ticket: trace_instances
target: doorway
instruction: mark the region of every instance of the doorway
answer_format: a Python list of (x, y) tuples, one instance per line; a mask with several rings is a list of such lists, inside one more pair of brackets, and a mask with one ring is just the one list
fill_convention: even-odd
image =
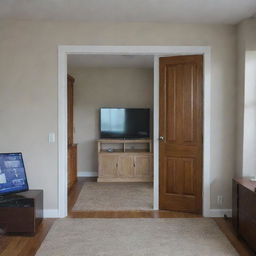
[(210, 113), (210, 98), (211, 94), (210, 87), (210, 47), (184, 46), (177, 47), (175, 46), (59, 46), (59, 121), (58, 144), (59, 150), (59, 216), (64, 218), (67, 214), (67, 161), (67, 151), (65, 143), (67, 134), (66, 133), (67, 130), (65, 125), (66, 121), (66, 87), (67, 65), (67, 54), (114, 54), (143, 55), (154, 55), (154, 128), (153, 142), (154, 156), (154, 209), (159, 210), (159, 195), (158, 191), (159, 187), (158, 163), (159, 153), (159, 86), (159, 57), (162, 56), (185, 55), (202, 54), (204, 57), (204, 75), (203, 79), (204, 89), (204, 103), (203, 107), (205, 115), (203, 123), (204, 139), (203, 152), (204, 156), (203, 161), (203, 216), (210, 216)]
[[(74, 131), (72, 130), (73, 143), (77, 146), (77, 173), (78, 179), (92, 177), (96, 180), (84, 180), (84, 185), (73, 207), (73, 211), (132, 211), (153, 210), (153, 170), (152, 165), (153, 161), (152, 145), (153, 123), (153, 73), (154, 57), (149, 55), (98, 55), (68, 54), (68, 75), (73, 77), (74, 84), (73, 88), (74, 96)], [(72, 177), (70, 167), (68, 173), (68, 178)], [(68, 185), (74, 183), (69, 181)]]

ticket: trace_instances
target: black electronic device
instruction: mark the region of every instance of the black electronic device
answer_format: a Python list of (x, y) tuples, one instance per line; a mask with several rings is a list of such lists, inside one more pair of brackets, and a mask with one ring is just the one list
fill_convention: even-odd
[(131, 139), (150, 138), (150, 109), (140, 108), (100, 108), (100, 138), (116, 138)]

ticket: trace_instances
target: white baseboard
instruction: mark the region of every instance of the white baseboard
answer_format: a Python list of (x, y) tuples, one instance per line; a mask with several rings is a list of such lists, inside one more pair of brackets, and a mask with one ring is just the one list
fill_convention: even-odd
[(45, 215), (42, 217), (47, 218), (59, 218), (59, 213), (58, 209), (44, 209), (43, 215)]
[(85, 171), (81, 172), (78, 172), (77, 175), (79, 177), (97, 177), (98, 176), (98, 172), (90, 171)]
[(207, 217), (224, 217), (224, 215), (227, 215), (227, 217), (232, 217), (232, 209), (210, 209), (209, 212), (209, 216)]

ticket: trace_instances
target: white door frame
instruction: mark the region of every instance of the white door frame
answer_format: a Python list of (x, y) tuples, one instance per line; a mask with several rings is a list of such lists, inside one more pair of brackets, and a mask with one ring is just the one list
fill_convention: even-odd
[(154, 151), (154, 167), (154, 210), (159, 210), (159, 185), (158, 174), (159, 144), (158, 140), (159, 134), (159, 57), (162, 56), (183, 55), (202, 54), (204, 58), (203, 85), (204, 95), (203, 114), (204, 112), (203, 127), (204, 142), (203, 149), (203, 216), (207, 217), (210, 216), (210, 170), (211, 166), (210, 151), (210, 133), (211, 111), (211, 48), (208, 46), (84, 46), (62, 45), (58, 47), (58, 214), (61, 218), (67, 216), (67, 54), (83, 54), (87, 55), (91, 54), (114, 55), (154, 55), (154, 61), (154, 119), (153, 123), (154, 131), (153, 137)]

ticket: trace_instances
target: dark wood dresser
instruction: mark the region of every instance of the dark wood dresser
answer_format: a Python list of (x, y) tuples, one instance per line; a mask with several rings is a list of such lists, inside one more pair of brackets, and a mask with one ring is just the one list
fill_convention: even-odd
[(233, 224), (238, 236), (245, 240), (254, 252), (256, 252), (256, 182), (252, 181), (247, 178), (237, 178), (233, 180), (233, 191), (232, 214), (232, 220)]

